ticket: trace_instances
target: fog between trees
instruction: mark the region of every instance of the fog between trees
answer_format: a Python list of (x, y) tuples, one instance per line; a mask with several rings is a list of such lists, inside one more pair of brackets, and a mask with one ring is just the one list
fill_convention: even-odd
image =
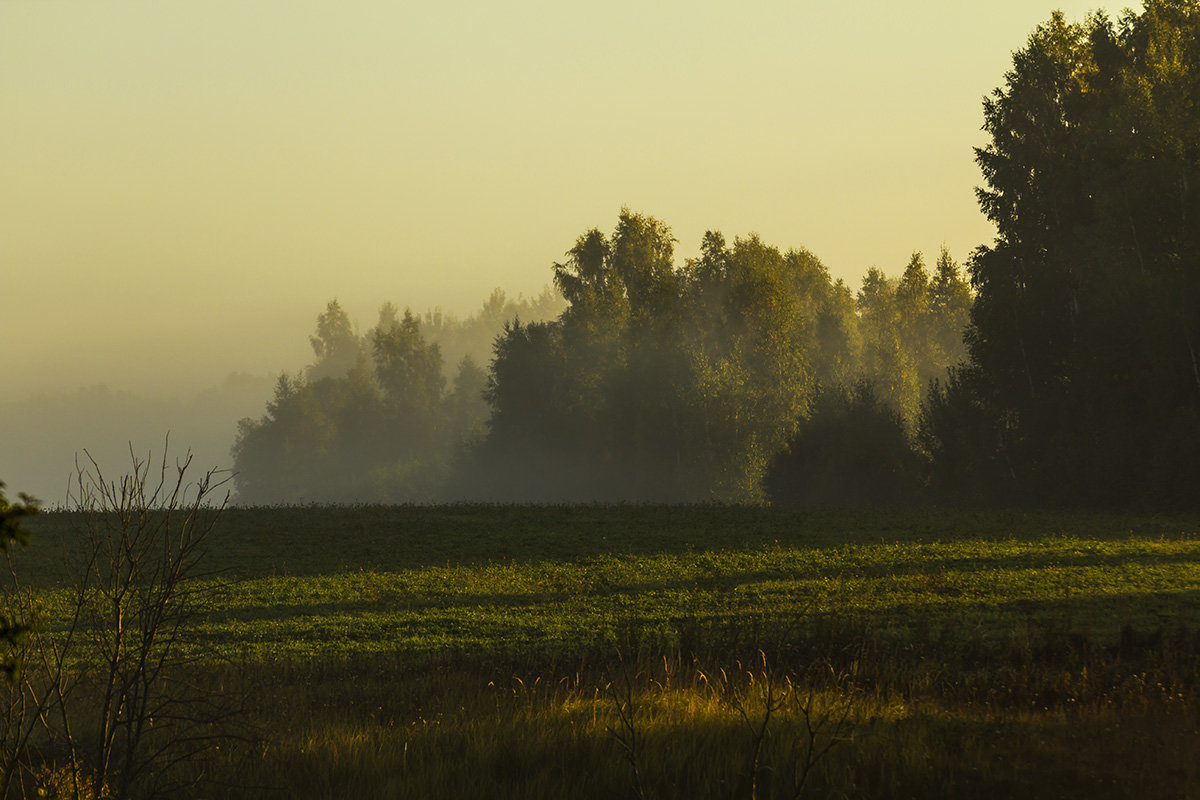
[[(5, 472), (14, 488), (42, 492), (26, 465), (51, 462), (64, 484), (71, 464), (58, 447), (70, 436), (72, 453), (104, 427), (106, 407), (139, 450), (159, 446), (167, 417), (196, 425), (223, 417), (226, 443), (238, 415), (233, 453), (239, 502), (573, 501), (906, 503), (924, 500), (1194, 509), (1200, 501), (1200, 133), (1200, 6), (1193, 0), (1150, 0), (1143, 11), (1068, 23), (1059, 13), (1037, 28), (983, 108), (988, 143), (975, 153), (984, 178), (978, 201), (998, 235), (968, 257), (969, 285), (948, 252), (928, 263), (920, 253), (891, 273), (869, 269), (857, 290), (835, 280), (812, 252), (709, 232), (696, 258), (677, 262), (666, 222), (624, 209), (612, 231), (585, 230), (548, 271), (559, 294), (511, 303), (500, 293), (464, 321), (383, 306), (376, 324), (360, 335), (335, 301), (317, 319), (311, 365), (266, 385), (248, 378), (190, 406), (164, 408), (101, 389), (5, 407)], [(186, 432), (175, 440), (210, 461)]]
[(803, 248), (784, 251), (753, 236), (728, 242), (717, 232), (705, 234), (699, 257), (676, 264), (672, 234), (665, 222), (624, 209), (610, 235), (595, 229), (582, 233), (552, 274), (567, 306), (553, 321), (509, 323), (497, 339), (486, 379), (479, 363), (463, 362), (444, 384), (440, 351), (415, 318), (385, 308), (378, 326), (333, 370), (326, 332), (346, 325), (325, 317), (313, 343), (318, 360), (303, 379), (281, 378), (266, 417), (241, 424), (236, 452), (242, 501), (274, 502), (310, 499), (560, 501), (895, 503), (926, 501), (1186, 508), (1200, 504), (1200, 115), (1200, 5), (1194, 0), (1152, 0), (1114, 22), (1100, 13), (1073, 25), (1057, 13), (1036, 29), (983, 109), (989, 143), (975, 152), (986, 185), (977, 191), (981, 209), (996, 226), (997, 238), (969, 257), (972, 295), (950, 256), (943, 252), (931, 271), (918, 253), (894, 279), (872, 268), (855, 294)]
[[(128, 465), (130, 448), (140, 456), (161, 453), (168, 432), (174, 455), (191, 449), (198, 464), (238, 469), (236, 500), (246, 503), (396, 501), (433, 501), (459, 499), (710, 499), (761, 498), (761, 491), (728, 488), (738, 477), (722, 478), (721, 488), (691, 486), (694, 473), (668, 471), (652, 480), (620, 483), (612, 475), (647, 475), (658, 467), (627, 471), (611, 448), (636, 446), (621, 434), (600, 434), (594, 417), (556, 445), (561, 455), (543, 454), (519, 465), (525, 478), (484, 477), (484, 461), (500, 459), (499, 439), (485, 446), (492, 409), (485, 395), (498, 336), (513, 368), (520, 339), (554, 330), (578, 341), (586, 324), (597, 329), (596, 349), (605, 336), (625, 343), (649, 384), (645, 397), (622, 412), (613, 396), (602, 399), (609, 414), (630, 414), (644, 430), (657, 424), (641, 405), (668, 401), (702, 385), (716, 399), (715, 369), (740, 369), (742, 356), (717, 351), (735, 346), (743, 356), (751, 345), (747, 333), (696, 318), (681, 327), (682, 314), (756, 315), (749, 289), (760, 278), (784, 292), (795, 326), (790, 335), (813, 338), (802, 352), (806, 404), (816, 387), (876, 375), (912, 418), (925, 381), (963, 353), (960, 337), (948, 331), (964, 324), (968, 290), (947, 254), (930, 266), (918, 257), (887, 280), (881, 270), (869, 270), (861, 293), (832, 280), (814, 256), (802, 251), (783, 253), (752, 238), (724, 247), (708, 236), (703, 259), (671, 266), (679, 291), (669, 325), (647, 326), (624, 298), (611, 308), (618, 328), (602, 331), (584, 317), (586, 301), (577, 289), (570, 325), (561, 317), (568, 304), (556, 286), (532, 298), (511, 298), (497, 288), (475, 312), (462, 318), (436, 309), (418, 315), (385, 303), (374, 325), (362, 333), (335, 300), (318, 315), (310, 339), (312, 363), (281, 376), (232, 374), (221, 385), (185, 398), (155, 398), (103, 385), (0, 404), (6, 446), (0, 456), (11, 485), (40, 497), (51, 507), (64, 503), (76, 456), (86, 450), (114, 475)], [(620, 380), (629, 399), (640, 395), (628, 363), (600, 365), (588, 375), (581, 365), (590, 356), (579, 352), (555, 391), (614, 391)], [(515, 409), (516, 377), (504, 387), (509, 441), (516, 426), (537, 423), (538, 408)], [(663, 223), (627, 211), (618, 241), (642, 226), (657, 228), (669, 250), (675, 245)], [(684, 365), (684, 383), (672, 389), (662, 382), (680, 377), (647, 363), (651, 347), (660, 356)], [(941, 309), (957, 302), (959, 320), (913, 313), (926, 302)], [(567, 447), (601, 447), (582, 437), (592, 437), (611, 450), (562, 455)], [(679, 438), (686, 434), (672, 407), (661, 411)], [(667, 458), (647, 444), (629, 458)], [(546, 425), (567, 425), (568, 410), (542, 419)], [(740, 297), (726, 296), (720, 282), (741, 283)], [(538, 367), (548, 375), (568, 366), (548, 361)], [(899, 316), (923, 322), (900, 328)], [(713, 407), (696, 405), (692, 412), (713, 414)], [(709, 421), (706, 436), (713, 440), (716, 423)], [(925, 341), (935, 328), (943, 338)]]
[[(101, 384), (64, 392), (39, 394), (23, 399), (0, 400), (0, 472), (12, 492), (29, 492), (51, 508), (64, 504), (76, 457), (88, 451), (113, 478), (130, 468), (130, 448), (141, 457), (160, 456), (169, 433), (171, 457), (192, 451), (197, 467), (232, 469), (234, 461), (230, 452), (240, 419), (260, 416), (272, 395), (277, 379), (270, 374), (232, 373), (221, 384), (189, 396), (156, 397)], [(542, 298), (512, 300), (496, 289), (475, 313), (460, 317), (434, 309), (423, 316), (423, 329), (440, 344), (442, 351), (458, 359), (469, 354), (485, 365), (493, 339), (513, 313), (532, 320), (554, 312), (561, 301), (547, 291)]]
[[(676, 264), (673, 237), (665, 222), (625, 209), (610, 236), (593, 229), (582, 234), (551, 273), (565, 304), (555, 317), (537, 320), (553, 303), (547, 295), (525, 308), (503, 309), (496, 296), (478, 317), (459, 325), (382, 306), (377, 324), (360, 337), (336, 301), (320, 316), (311, 341), (315, 360), (302, 374), (280, 376), (265, 416), (241, 421), (235, 451), (239, 502), (624, 501), (637, 502), (762, 501), (765, 470), (810, 412), (820, 387), (870, 386), (912, 432), (925, 384), (964, 356), (962, 337), (971, 295), (956, 263), (943, 251), (931, 272), (918, 252), (894, 279), (872, 268), (856, 295), (805, 249), (783, 251), (752, 236), (729, 243), (716, 231), (705, 235), (700, 257)], [(461, 342), (503, 318), (488, 362), (467, 355), (451, 365), (444, 353), (470, 352)]]

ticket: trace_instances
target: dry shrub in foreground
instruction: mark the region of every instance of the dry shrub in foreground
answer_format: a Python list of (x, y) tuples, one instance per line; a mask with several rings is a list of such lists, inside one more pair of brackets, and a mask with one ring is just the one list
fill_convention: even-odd
[(62, 555), (67, 588), (60, 592), (36, 595), (23, 585), (18, 568), (10, 569), (7, 601), (35, 621), (35, 631), (18, 654), (26, 666), (20, 679), (4, 687), (0, 708), (1, 796), (116, 797), (154, 797), (174, 793), (201, 780), (205, 757), (236, 732), (233, 726), (244, 704), (244, 693), (225, 691), (184, 642), (208, 594), (219, 590), (220, 583), (202, 572), (203, 549), (229, 498), (216, 498), (226, 479), (213, 469), (194, 481), (188, 478), (191, 455), (170, 464), (165, 452), (157, 467), (131, 453), (130, 473), (110, 481), (89, 454), (77, 468), (68, 503), (79, 534)]

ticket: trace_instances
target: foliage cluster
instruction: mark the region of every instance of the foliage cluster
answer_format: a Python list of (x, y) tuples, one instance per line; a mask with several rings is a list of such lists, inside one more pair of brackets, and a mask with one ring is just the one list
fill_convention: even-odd
[(1100, 13), (1073, 25), (1057, 14), (1033, 33), (1000, 87), (985, 103), (985, 127), (991, 142), (976, 152), (987, 185), (978, 191), (981, 207), (999, 231), (995, 243), (974, 253), (969, 268), (977, 294), (968, 333), (971, 361), (931, 393), (922, 431), (938, 487), (953, 495), (1006, 501), (1195, 508), (1200, 470), (1200, 5), (1193, 0), (1148, 0), (1143, 13), (1127, 12), (1115, 23)]
[(447, 342), (448, 323), (437, 315), (399, 317), (389, 305), (367, 337), (359, 338), (336, 302), (320, 317), (312, 341), (317, 360), (303, 379), (282, 376), (265, 418), (242, 423), (234, 450), (240, 502), (445, 500), (725, 502), (759, 502), (766, 469), (802, 421), (808, 420), (817, 391), (864, 383), (900, 414), (908, 432), (918, 414), (921, 387), (960, 357), (971, 293), (949, 254), (943, 251), (932, 276), (916, 252), (898, 281), (869, 270), (857, 298), (807, 250), (781, 251), (752, 236), (729, 243), (716, 231), (705, 234), (701, 256), (678, 267), (670, 228), (658, 220), (623, 209), (611, 237), (594, 229), (582, 235), (553, 273), (567, 306), (554, 320), (532, 321), (494, 297), (478, 318), (504, 327), (497, 330), (489, 373), (464, 358), (450, 392), (444, 387), (438, 337)]
[[(381, 501), (428, 501), (438, 497), (456, 449), (481, 432), (486, 415), (483, 393), (487, 376), (476, 360), (488, 352), (492, 339), (507, 321), (522, 315), (535, 319), (554, 312), (559, 302), (549, 290), (538, 298), (513, 300), (497, 289), (478, 313), (461, 320), (434, 310), (421, 320), (408, 309), (401, 315), (391, 302), (381, 307), (377, 324), (361, 337), (336, 299), (318, 316), (315, 334), (309, 339), (316, 359), (301, 375), (281, 374), (263, 418), (241, 420), (233, 449), (239, 500), (245, 503)], [(447, 381), (444, 352), (459, 356), (452, 379)]]
[(11, 503), (4, 495), (4, 483), (0, 481), (0, 550), (5, 550), (14, 545), (27, 545), (29, 541), (29, 535), (21, 520), (38, 512), (38, 503), (32, 498), (25, 494), (20, 495), (19, 503)]
[[(918, 253), (895, 284), (876, 269), (869, 272), (856, 302), (845, 283), (833, 281), (824, 265), (805, 249), (782, 252), (753, 236), (728, 243), (717, 231), (705, 234), (699, 257), (675, 268), (671, 231), (660, 220), (623, 210), (611, 237), (594, 229), (582, 235), (555, 271), (555, 281), (569, 305), (557, 321), (531, 325), (511, 325), (498, 341), (487, 393), (492, 412), (487, 437), (473, 452), (453, 495), (477, 499), (530, 501), (755, 502), (763, 499), (762, 482), (769, 465), (810, 411), (818, 387), (835, 387), (865, 379), (898, 403), (917, 396), (924, 374), (945, 369), (966, 318), (970, 294), (949, 256), (943, 252), (937, 277), (931, 280)], [(915, 415), (915, 405), (903, 405), (905, 414)]]
[[(4, 483), (0, 481), (0, 551), (6, 550), (15, 545), (26, 546), (29, 542), (29, 533), (22, 520), (38, 512), (39, 504), (35, 499), (25, 494), (21, 494), (17, 503), (10, 502), (4, 495)], [(0, 614), (0, 642), (9, 647), (17, 645), (28, 631), (27, 623), (10, 615), (9, 609)], [(20, 670), (19, 661), (5, 653), (0, 659), (0, 670), (11, 680)]]

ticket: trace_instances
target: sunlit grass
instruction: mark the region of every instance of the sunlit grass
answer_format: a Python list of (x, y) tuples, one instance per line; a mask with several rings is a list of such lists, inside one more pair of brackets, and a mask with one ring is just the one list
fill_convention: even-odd
[(665, 643), (678, 642), (690, 627), (737, 624), (804, 631), (816, 621), (835, 618), (841, 626), (868, 628), (904, 637), (948, 628), (964, 636), (1007, 637), (1034, 621), (1111, 642), (1124, 626), (1155, 627), (1167, 620), (1185, 624), (1200, 623), (1200, 541), (1133, 538), (1117, 542), (1056, 537), (1029, 541), (857, 545), (819, 549), (773, 545), (764, 549), (636, 556), (599, 556), (568, 563), (541, 561), (387, 571), (363, 570), (326, 575), (247, 578), (207, 595), (205, 621), (195, 631), (199, 647), (215, 642), (251, 657), (288, 658), (350, 653), (532, 650), (563, 655), (615, 642), (617, 626), (631, 616)]
[[(363, 552), (360, 565), (344, 564), (326, 574), (265, 574), (245, 564), (241, 573), (220, 578), (220, 590), (204, 591), (204, 617), (191, 635), (195, 647), (210, 648), (219, 643), (226, 651), (255, 658), (315, 657), (327, 653), (536, 651), (561, 655), (611, 644), (622, 621), (632, 617), (664, 643), (678, 642), (690, 629), (738, 624), (801, 632), (818, 620), (836, 619), (841, 627), (889, 631), (900, 637), (950, 630), (969, 637), (1007, 637), (1033, 622), (1054, 622), (1060, 629), (1110, 642), (1123, 627), (1152, 628), (1167, 622), (1200, 625), (1200, 541), (1189, 535), (1098, 539), (1065, 534), (1001, 539), (974, 538), (966, 530), (956, 540), (892, 541), (814, 546), (804, 543), (807, 531), (797, 530), (793, 542), (776, 540), (747, 547), (704, 549), (704, 541), (693, 539), (678, 552), (602, 553), (559, 560), (536, 556), (535, 547), (521, 559), (413, 567), (386, 563), (386, 553)], [(46, 599), (50, 628), (62, 615), (64, 596), (48, 589)]]
[[(763, 717), (765, 678), (813, 695), (817, 712), (844, 714), (837, 745), (811, 770), (806, 789), (813, 796), (1124, 797), (1135, 774), (1142, 797), (1200, 797), (1197, 683), (1200, 676), (1200, 525), (1194, 520), (1052, 515), (792, 513), (760, 509), (483, 508), (297, 509), (233, 511), (218, 530), (199, 617), (187, 638), (193, 653), (212, 658), (214, 672), (259, 687), (261, 746), (226, 749), (206, 768), (236, 784), (226, 795), (332, 797), (637, 797), (620, 708), (634, 704), (640, 780), (645, 797), (748, 797), (755, 722)], [(758, 797), (792, 797), (797, 756), (810, 739), (795, 704), (777, 713), (761, 752)], [(65, 599), (51, 555), (69, 547), (71, 517), (48, 514), (29, 553), (49, 629), (61, 623)], [(730, 701), (730, 686), (743, 693), (741, 708)]]
[[(646, 797), (748, 797), (756, 728), (763, 722), (766, 674), (754, 660), (704, 664), (684, 659), (644, 658), (613, 662), (591, 672), (553, 665), (487, 670), (404, 670), (368, 660), (340, 671), (315, 666), (277, 685), (269, 714), (275, 733), (258, 763), (257, 777), (283, 793), (312, 797), (424, 797), (603, 798), (636, 796), (632, 766), (619, 738), (625, 731), (618, 709), (627, 702), (637, 707), (632, 722), (640, 738), (637, 765)], [(1125, 797), (1135, 777), (1142, 797), (1187, 797), (1200, 776), (1193, 754), (1200, 741), (1193, 701), (1179, 693), (1164, 695), (1143, 684), (1145, 662), (1100, 692), (1078, 685), (1086, 666), (1032, 659), (1019, 666), (1028, 676), (1008, 697), (977, 691), (968, 701), (953, 697), (960, 676), (937, 676), (937, 666), (895, 661), (880, 653), (865, 656), (856, 674), (846, 663), (767, 662), (777, 692), (793, 677), (803, 700), (812, 689), (812, 717), (820, 726), (812, 738), (795, 703), (771, 718), (760, 759), (758, 797), (793, 797), (796, 760), (814, 738), (818, 746), (837, 742), (810, 771), (806, 796), (893, 797)], [(982, 685), (1006, 682), (1011, 675), (995, 663), (979, 665), (962, 679)], [(724, 668), (743, 695), (737, 707), (715, 676)], [(1105, 678), (1081, 679), (1097, 688)]]

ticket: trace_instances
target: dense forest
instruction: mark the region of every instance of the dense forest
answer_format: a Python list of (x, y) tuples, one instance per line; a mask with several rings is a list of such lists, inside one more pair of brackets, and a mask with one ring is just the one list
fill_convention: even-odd
[(980, 206), (997, 228), (996, 242), (975, 252), (969, 265), (976, 294), (967, 335), (970, 359), (930, 394), (920, 433), (936, 487), (953, 495), (1009, 502), (1165, 507), (1198, 506), (1200, 481), (1200, 6), (1185, 0), (1149, 2), (1141, 15), (1129, 11), (1115, 24), (1101, 14), (1071, 25), (1059, 13), (1035, 31), (1000, 88), (985, 102), (985, 129), (992, 141), (976, 154), (987, 185), (978, 191)]
[(612, 233), (585, 231), (551, 271), (564, 304), (557, 316), (496, 301), (483, 317), (504, 322), (487, 363), (463, 356), (467, 325), (383, 307), (378, 324), (361, 337), (335, 302), (320, 316), (312, 343), (316, 361), (301, 375), (282, 375), (265, 417), (241, 422), (234, 451), (239, 499), (246, 503), (314, 501), (561, 501), (855, 503), (963, 502), (1174, 507), (1195, 505), (1200, 484), (1200, 129), (1200, 11), (1190, 1), (1162, 0), (1113, 21), (1100, 13), (1073, 25), (1057, 14), (1035, 31), (984, 108), (989, 143), (976, 151), (985, 185), (977, 191), (981, 208), (997, 229), (996, 240), (970, 254), (967, 279), (944, 250), (931, 268), (918, 252), (894, 278), (872, 267), (855, 293), (805, 249), (780, 250), (752, 235), (729, 242), (717, 231), (705, 234), (698, 257), (677, 264), (670, 227), (653, 217), (623, 209)]

